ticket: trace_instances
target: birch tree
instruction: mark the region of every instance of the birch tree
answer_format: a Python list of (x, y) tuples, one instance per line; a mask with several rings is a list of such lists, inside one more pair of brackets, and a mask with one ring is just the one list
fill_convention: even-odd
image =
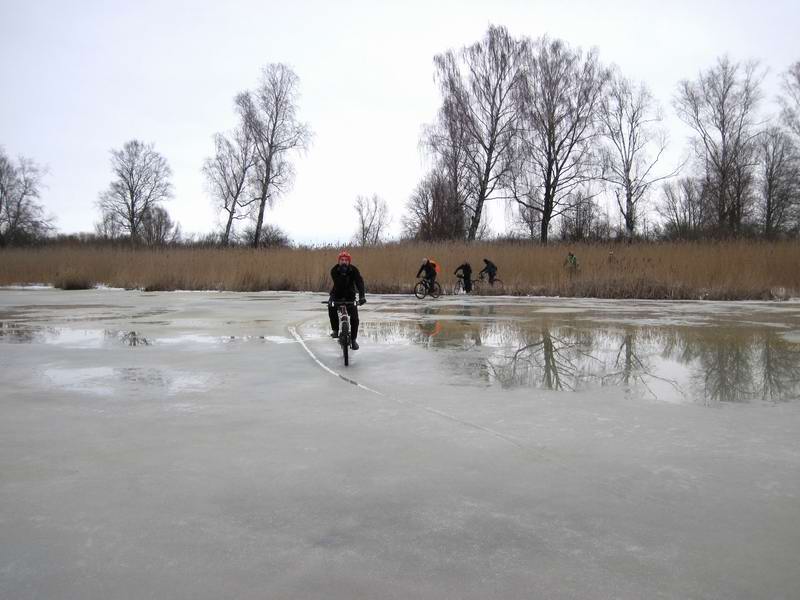
[(215, 155), (205, 160), (203, 171), (216, 205), (224, 215), (224, 227), (221, 239), (222, 246), (227, 246), (230, 242), (234, 222), (245, 218), (250, 215), (248, 209), (255, 199), (246, 193), (248, 177), (255, 163), (255, 154), (249, 128), (243, 123), (229, 135), (219, 134), (214, 135)]
[(248, 183), (255, 207), (256, 217), (254, 228), (253, 247), (259, 246), (264, 223), (265, 208), (273, 205), (277, 197), (286, 192), (291, 187), (294, 177), (294, 169), (290, 160), (293, 153), (307, 148), (312, 134), (308, 125), (298, 120), (297, 114), (299, 91), (299, 78), (286, 64), (268, 64), (263, 70), (260, 83), (255, 90), (241, 93), (237, 98), (237, 103), (241, 108), (246, 128), (252, 140), (255, 160), (248, 177)]

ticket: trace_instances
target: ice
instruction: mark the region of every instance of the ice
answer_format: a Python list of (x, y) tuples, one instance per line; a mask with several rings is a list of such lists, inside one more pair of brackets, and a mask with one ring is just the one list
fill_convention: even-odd
[(361, 312), (360, 348), (345, 369), (339, 346), (329, 335), (323, 294), (143, 293), (138, 291), (25, 289), (0, 292), (0, 598), (546, 598), (794, 598), (800, 586), (796, 557), (800, 547), (800, 336), (800, 303), (649, 302), (531, 298), (454, 298), (420, 301), (404, 296), (371, 296)]

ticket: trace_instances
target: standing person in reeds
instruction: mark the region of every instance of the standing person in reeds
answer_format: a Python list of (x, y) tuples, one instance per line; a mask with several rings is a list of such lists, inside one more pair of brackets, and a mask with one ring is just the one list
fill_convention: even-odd
[[(339, 316), (334, 302), (355, 301), (357, 291), (359, 296), (358, 305), (360, 306), (366, 303), (364, 282), (359, 270), (351, 262), (353, 257), (346, 251), (341, 251), (338, 256), (338, 262), (331, 270), (331, 277), (333, 281), (333, 287), (330, 293), (330, 300), (328, 304), (329, 317), (332, 331), (331, 337), (338, 338), (339, 334)], [(355, 304), (346, 306), (351, 325), (351, 346), (352, 350), (358, 350), (359, 346), (356, 340), (359, 326), (358, 308)]]
[(570, 277), (572, 277), (577, 271), (579, 267), (578, 261), (576, 256), (570, 251), (567, 256), (565, 260), (564, 265)]
[(433, 286), (440, 268), (436, 261), (425, 257), (416, 275), (418, 279), (424, 272), (424, 279), (429, 290), (433, 290)]
[[(465, 293), (470, 293), (472, 290), (472, 268), (469, 262), (466, 261), (458, 267), (454, 272), (454, 275), (458, 276), (463, 279), (463, 288)], [(461, 275), (459, 276), (459, 271), (461, 271)]]

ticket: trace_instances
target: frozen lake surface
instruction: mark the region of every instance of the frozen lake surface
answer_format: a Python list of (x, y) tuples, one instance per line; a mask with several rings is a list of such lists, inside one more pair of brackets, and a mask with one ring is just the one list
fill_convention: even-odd
[(114, 290), (0, 289), (0, 599), (264, 598), (564, 598), (787, 599), (800, 597), (800, 303), (736, 303), (449, 297), (427, 302), (404, 296), (371, 296), (361, 311), (360, 349), (346, 370), (328, 328), (323, 295), (296, 293), (150, 293)]

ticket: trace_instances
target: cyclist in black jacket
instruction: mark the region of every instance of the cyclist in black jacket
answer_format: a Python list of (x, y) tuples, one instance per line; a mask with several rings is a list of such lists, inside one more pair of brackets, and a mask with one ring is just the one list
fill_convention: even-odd
[(454, 271), (454, 275), (458, 275), (458, 272), (461, 271), (463, 280), (463, 288), (466, 293), (470, 293), (472, 290), (472, 268), (469, 262), (466, 262), (461, 265)]
[(490, 285), (494, 285), (496, 279), (497, 271), (498, 271), (497, 267), (493, 262), (488, 259), (484, 258), (483, 261), (485, 263), (485, 267), (478, 274), (482, 276), (485, 272), (488, 277)]
[[(364, 282), (359, 270), (351, 262), (351, 255), (346, 251), (341, 251), (338, 256), (338, 263), (330, 271), (333, 282), (328, 309), (332, 332), (331, 336), (335, 338), (339, 337), (339, 317), (337, 309), (332, 302), (339, 301), (355, 301), (357, 292), (359, 297), (358, 306), (366, 304)], [(358, 332), (359, 320), (357, 306), (353, 305), (346, 306), (351, 325), (351, 346), (352, 350), (358, 350), (359, 346), (356, 340)]]

